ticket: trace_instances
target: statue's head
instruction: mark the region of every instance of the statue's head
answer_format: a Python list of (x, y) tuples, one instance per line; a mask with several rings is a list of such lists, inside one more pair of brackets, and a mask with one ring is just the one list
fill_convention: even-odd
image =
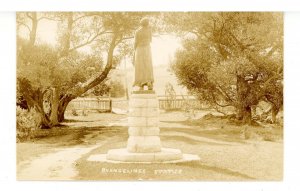
[(142, 27), (146, 27), (149, 26), (149, 19), (148, 18), (145, 18), (141, 19), (140, 23)]

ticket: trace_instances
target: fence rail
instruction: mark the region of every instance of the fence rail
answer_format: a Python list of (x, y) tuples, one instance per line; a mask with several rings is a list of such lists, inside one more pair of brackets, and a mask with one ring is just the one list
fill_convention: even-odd
[[(118, 108), (124, 110), (128, 110), (128, 100), (124, 99), (99, 98), (78, 98), (73, 100), (72, 100), (67, 107), (67, 111), (76, 110), (92, 110), (104, 112), (111, 112), (113, 108)], [(160, 96), (158, 97), (159, 103), (159, 109), (167, 110), (170, 109), (170, 110), (175, 109), (186, 109), (186, 107), (190, 107), (197, 108), (204, 107), (198, 99), (192, 98), (182, 99), (184, 98), (178, 98), (171, 100), (169, 100), (165, 97)]]
[(201, 107), (201, 104), (199, 100), (195, 99), (177, 99), (179, 98), (171, 100), (165, 99), (159, 99), (159, 108), (162, 109), (166, 110), (171, 109), (169, 110), (178, 109), (186, 109), (187, 107), (191, 107), (196, 108)]
[(112, 108), (112, 100), (108, 98), (100, 98), (102, 99), (94, 98), (78, 98), (73, 100), (68, 104), (66, 111), (67, 110), (95, 110), (103, 112), (110, 112)]

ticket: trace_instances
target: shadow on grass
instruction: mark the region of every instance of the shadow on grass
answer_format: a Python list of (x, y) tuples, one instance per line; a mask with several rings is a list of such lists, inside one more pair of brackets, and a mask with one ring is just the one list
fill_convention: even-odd
[(94, 122), (90, 120), (74, 119), (66, 119), (62, 122), (67, 123), (80, 122)]
[(195, 136), (203, 137), (218, 141), (222, 141), (231, 142), (240, 143), (244, 144), (246, 142), (239, 136), (241, 135), (241, 131), (242, 129), (235, 128), (233, 129), (226, 129), (228, 128), (220, 129), (211, 129), (213, 130), (206, 129), (202, 129), (199, 127), (200, 128), (195, 128), (187, 130), (186, 129), (178, 128), (162, 128), (164, 129), (160, 130), (166, 134), (171, 131), (173, 132), (177, 132), (184, 133), (188, 135)]
[(252, 177), (242, 173), (228, 169), (214, 166), (212, 166), (201, 164), (201, 162), (187, 162), (183, 163), (179, 163), (175, 165), (179, 166), (183, 166), (195, 168), (198, 168), (206, 170), (213, 171), (219, 173), (225, 174), (237, 177), (241, 177), (241, 178), (250, 180), (254, 180), (256, 179)]
[(199, 144), (204, 145), (202, 144), (211, 145), (227, 145), (225, 144), (217, 143), (205, 141), (201, 141), (193, 139), (188, 137), (182, 136), (172, 136), (174, 135), (170, 136), (163, 135), (161, 136), (160, 136), (163, 142), (164, 141), (180, 141), (184, 143), (184, 144), (199, 145)]
[(79, 127), (75, 128), (65, 127), (55, 127), (51, 129), (41, 129), (36, 131), (34, 137), (29, 141), (41, 144), (52, 144), (56, 146), (71, 146), (83, 144), (95, 143), (95, 140), (97, 140), (97, 137), (105, 136), (109, 136), (117, 134), (122, 134), (122, 131), (124, 131), (124, 127), (107, 127), (100, 126), (96, 127)]

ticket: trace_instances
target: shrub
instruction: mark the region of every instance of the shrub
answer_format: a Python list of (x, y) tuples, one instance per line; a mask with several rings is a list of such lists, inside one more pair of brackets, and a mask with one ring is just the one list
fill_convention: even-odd
[(34, 108), (30, 110), (22, 109), (21, 107), (17, 106), (16, 115), (17, 120), (16, 129), (16, 136), (17, 142), (20, 142), (28, 140), (34, 137), (35, 130), (39, 129), (39, 128), (41, 124), (41, 118)]

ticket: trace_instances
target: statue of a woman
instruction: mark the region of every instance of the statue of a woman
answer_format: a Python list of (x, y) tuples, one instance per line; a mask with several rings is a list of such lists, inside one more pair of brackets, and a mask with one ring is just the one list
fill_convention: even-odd
[(140, 90), (144, 90), (144, 86), (148, 86), (148, 90), (152, 90), (153, 89), (153, 85), (154, 79), (153, 74), (152, 57), (150, 44), (152, 40), (152, 36), (151, 29), (149, 25), (149, 19), (145, 18), (141, 20), (141, 27), (136, 31), (135, 38), (135, 42), (134, 46), (135, 52), (134, 56), (135, 74), (135, 80), (133, 86), (137, 86), (140, 87)]

